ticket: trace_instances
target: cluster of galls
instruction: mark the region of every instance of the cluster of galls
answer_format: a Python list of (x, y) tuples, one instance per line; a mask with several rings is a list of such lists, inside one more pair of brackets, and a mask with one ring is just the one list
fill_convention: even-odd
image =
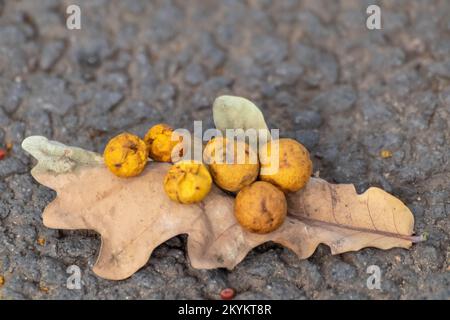
[[(235, 140), (231, 141), (221, 137), (215, 137), (206, 144), (203, 154), (205, 164), (191, 160), (183, 160), (176, 163), (168, 170), (164, 182), (164, 190), (171, 200), (184, 204), (189, 204), (202, 201), (211, 190), (212, 182), (224, 190), (237, 194), (235, 201), (235, 216), (240, 225), (250, 232), (261, 233), (267, 233), (273, 231), (282, 225), (287, 215), (287, 202), (285, 193), (298, 191), (304, 187), (308, 181), (312, 172), (312, 164), (307, 149), (297, 141), (290, 139), (269, 140), (259, 151), (253, 150), (246, 142)], [(143, 140), (136, 136), (128, 133), (121, 134), (113, 138), (106, 147), (104, 153), (105, 162), (110, 171), (120, 177), (130, 177), (138, 175), (144, 170), (149, 157), (155, 161), (172, 162), (172, 155), (176, 153), (181, 158), (183, 154), (182, 143), (182, 137), (175, 135), (173, 129), (164, 124), (158, 124), (150, 129)], [(238, 159), (238, 150), (245, 150), (244, 159)], [(227, 158), (227, 154), (230, 150), (234, 150), (232, 159)], [(279, 168), (273, 172), (267, 169), (275, 166)], [(271, 157), (274, 152), (278, 152), (278, 157)]]
[(158, 124), (149, 129), (143, 140), (138, 136), (128, 133), (123, 133), (111, 139), (108, 143), (104, 151), (104, 160), (106, 165), (112, 173), (119, 177), (133, 177), (139, 175), (144, 169), (147, 164), (149, 156), (153, 161), (167, 162), (171, 162), (172, 152), (178, 149), (181, 157), (183, 151), (181, 147), (182, 136), (176, 134), (171, 127), (165, 124)]

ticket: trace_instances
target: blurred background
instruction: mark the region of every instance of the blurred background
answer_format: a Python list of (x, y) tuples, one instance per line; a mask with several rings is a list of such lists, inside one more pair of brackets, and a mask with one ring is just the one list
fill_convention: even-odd
[[(0, 147), (3, 152), (0, 161), (0, 280), (0, 299), (22, 298), (65, 299), (202, 298), (217, 299), (222, 288), (234, 287), (239, 299), (372, 299), (428, 298), (445, 299), (450, 297), (449, 241), (450, 189), (450, 2), (446, 0), (413, 1), (237, 0), (212, 1), (76, 0), (0, 0)], [(240, 95), (252, 100), (262, 109), (271, 128), (279, 128), (281, 136), (298, 139), (310, 150), (316, 174), (331, 182), (354, 183), (360, 193), (370, 186), (379, 186), (403, 200), (415, 214), (417, 233), (429, 232), (429, 240), (408, 250), (396, 249), (385, 251), (369, 249), (332, 257), (328, 248), (322, 245), (310, 259), (301, 261), (290, 251), (274, 244), (266, 244), (256, 249), (233, 271), (192, 269), (186, 256), (184, 235), (174, 238), (157, 248), (146, 267), (126, 281), (115, 282), (99, 279), (91, 271), (101, 241), (94, 232), (50, 230), (42, 226), (41, 211), (55, 197), (54, 192), (36, 183), (29, 174), (33, 161), (19, 146), (24, 137), (39, 134), (64, 143), (100, 152), (111, 137), (122, 131), (143, 135), (149, 127), (163, 121), (177, 128), (193, 128), (193, 120), (203, 120), (204, 130), (213, 126), (211, 107), (213, 99), (221, 94)], [(68, 290), (66, 267), (77, 264), (82, 270), (82, 290)], [(381, 290), (369, 290), (366, 285), (368, 265), (378, 265), (382, 271)], [(366, 7), (376, 3), (381, 9), (381, 30), (368, 30)], [(69, 30), (66, 25), (67, 5), (80, 6), (81, 30)]]

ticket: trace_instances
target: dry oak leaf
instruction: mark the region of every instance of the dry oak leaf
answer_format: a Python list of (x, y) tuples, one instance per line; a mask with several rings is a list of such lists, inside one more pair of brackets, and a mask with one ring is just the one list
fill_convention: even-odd
[[(93, 229), (101, 235), (102, 242), (98, 258), (93, 271), (102, 278), (117, 280), (128, 278), (146, 264), (154, 248), (178, 234), (188, 234), (187, 251), (192, 267), (208, 269), (222, 267), (232, 269), (256, 246), (268, 241), (273, 241), (293, 250), (301, 258), (306, 258), (313, 254), (319, 243), (329, 245), (333, 254), (357, 250), (369, 246), (384, 249), (395, 247), (409, 248), (416, 237), (412, 236), (414, 220), (408, 208), (398, 199), (378, 188), (371, 188), (359, 196), (352, 185), (335, 185), (318, 178), (312, 178), (303, 190), (289, 195), (288, 200), (289, 215), (283, 225), (272, 233), (261, 235), (248, 232), (241, 228), (233, 214), (234, 198), (214, 186), (204, 201), (198, 204), (186, 205), (175, 203), (168, 198), (163, 189), (163, 179), (170, 165), (163, 163), (150, 163), (139, 177), (126, 179), (117, 177), (110, 173), (95, 154), (89, 152), (81, 164), (76, 162), (82, 149), (70, 147), (39, 137), (31, 137), (24, 140), (23, 147), (39, 160), (32, 172), (33, 177), (40, 183), (57, 191), (57, 198), (47, 206), (43, 214), (44, 225), (50, 228), (63, 229)], [(55, 161), (75, 163), (71, 170), (53, 171)], [(56, 155), (54, 161), (46, 161)], [(72, 154), (77, 154), (75, 161)]]

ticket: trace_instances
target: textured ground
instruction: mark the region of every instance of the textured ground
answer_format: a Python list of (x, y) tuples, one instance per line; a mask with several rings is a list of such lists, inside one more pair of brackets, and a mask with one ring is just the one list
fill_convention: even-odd
[[(449, 1), (382, 1), (383, 31), (370, 31), (365, 28), (365, 7), (377, 1), (261, 0), (233, 1), (148, 1), (130, 0), (114, 1), (0, 0), (0, 147), (13, 143), (10, 155), (0, 162), (0, 277), (0, 297), (4, 299), (29, 298), (124, 298), (216, 298), (223, 287), (235, 287), (240, 299), (329, 299), (384, 299), (427, 298), (448, 299), (450, 295), (449, 247), (450, 217), (450, 5)], [(234, 271), (219, 270), (205, 271), (192, 269), (187, 261), (184, 236), (177, 237), (158, 247), (148, 264), (127, 281), (113, 282), (97, 278), (91, 271), (100, 242), (98, 236), (90, 232), (49, 230), (42, 225), (41, 211), (54, 197), (54, 192), (36, 183), (29, 174), (34, 162), (19, 148), (22, 138), (37, 133), (70, 144), (101, 152), (108, 139), (119, 132), (126, 130), (142, 135), (149, 126), (162, 120), (178, 127), (191, 128), (193, 119), (203, 120), (205, 127), (212, 125), (211, 101), (222, 92), (246, 96), (261, 106), (271, 126), (281, 128), (284, 136), (296, 137), (310, 149), (316, 172), (329, 181), (354, 183), (360, 192), (372, 185), (381, 187), (402, 199), (414, 213), (417, 233), (429, 232), (429, 240), (408, 250), (396, 249), (385, 251), (369, 249), (332, 257), (327, 246), (321, 246), (310, 259), (301, 261), (291, 252), (272, 243), (256, 248)], [(73, 3), (81, 4), (82, 30), (70, 31), (65, 28), (65, 7)], [(73, 263), (82, 268), (82, 290), (68, 290), (66, 268)], [(381, 268), (381, 291), (366, 289), (367, 266), (375, 264)], [(379, 155), (382, 148), (392, 151), (393, 157), (384, 159)]]

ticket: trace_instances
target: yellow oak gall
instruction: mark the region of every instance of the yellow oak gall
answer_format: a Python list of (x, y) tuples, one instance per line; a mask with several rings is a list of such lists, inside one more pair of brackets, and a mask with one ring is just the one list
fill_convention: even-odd
[(259, 172), (259, 163), (257, 153), (252, 150), (246, 142), (237, 140), (231, 140), (221, 137), (216, 137), (209, 141), (204, 150), (204, 160), (209, 166), (210, 171), (216, 184), (223, 189), (232, 192), (236, 192), (250, 184), (257, 179)]
[(211, 175), (205, 165), (196, 161), (186, 160), (177, 163), (172, 166), (167, 173), (164, 180), (164, 190), (171, 200), (181, 203), (186, 204), (199, 202), (204, 199), (211, 189), (212, 181)]
[(145, 136), (144, 140), (147, 145), (148, 150), (150, 158), (156, 161), (163, 162), (172, 162), (172, 153), (176, 147), (180, 158), (183, 154), (182, 143), (183, 137), (175, 132), (169, 125), (165, 124), (158, 124), (149, 129), (149, 130)]
[[(261, 161), (261, 168), (260, 179), (271, 183), (277, 186), (282, 190), (286, 192), (294, 192), (299, 190), (305, 186), (309, 180), (312, 173), (312, 162), (311, 162), (308, 150), (301, 144), (293, 139), (284, 138), (277, 140), (273, 140), (269, 142), (259, 150), (259, 154)], [(264, 171), (270, 168), (275, 169), (273, 172), (268, 173)], [(276, 155), (278, 152), (278, 158)]]
[(139, 175), (144, 169), (147, 163), (148, 159), (147, 149), (144, 141), (137, 136), (129, 133), (122, 133), (110, 140), (107, 145), (104, 151), (104, 161), (109, 170), (117, 176), (122, 177), (131, 177)]

